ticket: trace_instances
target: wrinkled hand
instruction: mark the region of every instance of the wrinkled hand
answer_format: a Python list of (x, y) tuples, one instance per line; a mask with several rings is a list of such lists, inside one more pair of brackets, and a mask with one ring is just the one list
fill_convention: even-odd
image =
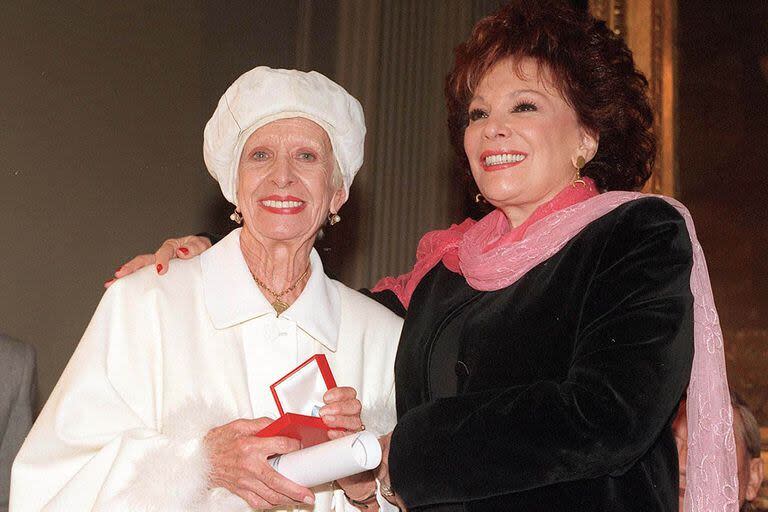
[[(376, 478), (378, 479), (382, 486), (391, 487), (391, 484), (388, 465), (390, 446), (392, 432), (380, 438), (379, 441), (382, 451), (382, 461), (376, 472)], [(395, 494), (394, 496), (383, 496), (391, 503), (399, 507), (401, 511), (407, 511), (407, 507), (399, 495)]]
[[(327, 391), (323, 398), (326, 405), (320, 409), (320, 415), (326, 425), (332, 428), (328, 433), (330, 439), (336, 439), (361, 430), (363, 426), (360, 416), (362, 405), (356, 397), (356, 389), (349, 387), (336, 387)], [(376, 485), (372, 472), (367, 471), (362, 473), (345, 478), (337, 480), (337, 484), (344, 490), (347, 495), (356, 499), (366, 497), (374, 490)]]
[(362, 406), (360, 402), (356, 397), (356, 390), (351, 387), (336, 387), (328, 390), (322, 398), (326, 405), (320, 408), (319, 412), (320, 416), (325, 424), (333, 430), (328, 431), (330, 439), (336, 439), (347, 435), (351, 432), (356, 432), (362, 430), (362, 422), (360, 416)]
[(314, 504), (314, 496), (311, 490), (289, 480), (278, 473), (268, 464), (267, 458), (273, 455), (287, 453), (300, 449), (300, 442), (294, 439), (283, 437), (260, 438), (254, 434), (272, 422), (270, 418), (260, 418), (254, 420), (240, 419), (210, 430), (204, 438), (204, 444), (207, 450), (211, 464), (211, 487), (222, 487), (239, 496), (255, 509), (272, 508), (279, 505)]
[(157, 273), (161, 275), (166, 273), (169, 267), (169, 261), (174, 258), (187, 259), (197, 256), (212, 246), (211, 242), (208, 238), (192, 235), (179, 238), (169, 239), (164, 242), (154, 254), (143, 254), (135, 257), (123, 265), (114, 273), (114, 277), (104, 283), (104, 287), (107, 288), (116, 281), (115, 280), (128, 275), (148, 265), (155, 265)]

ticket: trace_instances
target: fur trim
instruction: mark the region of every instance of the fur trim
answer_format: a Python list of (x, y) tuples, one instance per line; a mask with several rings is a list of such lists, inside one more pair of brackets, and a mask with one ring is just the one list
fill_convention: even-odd
[(386, 397), (381, 397), (376, 401), (369, 404), (364, 404), (361, 413), (361, 419), (367, 430), (373, 433), (378, 437), (380, 437), (391, 432), (394, 428), (397, 422), (396, 412), (393, 400)]
[[(168, 420), (161, 430), (165, 438), (159, 446), (151, 450), (136, 465), (133, 479), (118, 499), (128, 504), (130, 510), (139, 510), (149, 512), (182, 512), (211, 510), (213, 492), (208, 490), (209, 460), (203, 444), (203, 438), (211, 428), (224, 424), (232, 420), (231, 415), (222, 410), (201, 401), (189, 401), (175, 413), (170, 415)], [(245, 504), (242, 500), (228, 492), (226, 494)], [(237, 510), (230, 507), (226, 510)]]

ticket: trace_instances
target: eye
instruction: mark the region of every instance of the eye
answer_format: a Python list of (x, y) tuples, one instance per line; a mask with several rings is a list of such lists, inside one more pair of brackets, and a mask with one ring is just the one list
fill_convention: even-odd
[(253, 152), (252, 158), (255, 160), (265, 160), (269, 158), (269, 155), (267, 151), (261, 150), (257, 150)]
[(302, 151), (298, 153), (297, 158), (300, 160), (308, 162), (313, 162), (318, 159), (317, 158), (315, 154), (311, 152), (307, 151)]
[(473, 122), (483, 118), (487, 118), (488, 116), (487, 112), (481, 109), (471, 109), (468, 116), (470, 122)]
[(512, 112), (518, 113), (519, 112), (530, 112), (538, 110), (537, 106), (532, 102), (528, 101), (523, 101), (513, 106)]

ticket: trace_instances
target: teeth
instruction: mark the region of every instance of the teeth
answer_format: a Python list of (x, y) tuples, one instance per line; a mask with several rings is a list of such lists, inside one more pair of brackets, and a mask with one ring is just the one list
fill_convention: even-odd
[(302, 202), (298, 201), (285, 201), (269, 200), (265, 200), (260, 202), (265, 206), (275, 208), (293, 208), (301, 206)]
[(486, 166), (499, 165), (499, 164), (514, 163), (519, 162), (525, 159), (527, 155), (515, 153), (513, 154), (501, 154), (493, 155), (486, 157), (484, 161)]

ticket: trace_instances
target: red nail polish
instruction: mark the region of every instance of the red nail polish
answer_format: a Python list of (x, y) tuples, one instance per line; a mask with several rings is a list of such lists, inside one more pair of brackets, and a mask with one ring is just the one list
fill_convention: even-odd
[(179, 252), (180, 252), (185, 255), (187, 255), (189, 254), (189, 250), (185, 247), (181, 247), (180, 249), (179, 247)]
[(156, 269), (158, 273), (162, 271), (163, 267), (163, 265), (161, 264), (157, 264), (156, 267)]
[(104, 282), (104, 284), (105, 286), (110, 283), (114, 281), (116, 279), (110, 279)]
[(117, 268), (116, 272), (120, 272), (120, 270), (124, 267), (122, 266), (121, 266)]

